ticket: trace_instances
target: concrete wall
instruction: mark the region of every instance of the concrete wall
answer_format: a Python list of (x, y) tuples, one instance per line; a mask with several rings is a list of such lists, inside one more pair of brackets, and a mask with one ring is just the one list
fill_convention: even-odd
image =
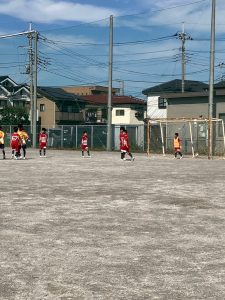
[(168, 118), (197, 118), (201, 115), (205, 118), (209, 117), (208, 116), (208, 103), (186, 104), (179, 104), (175, 103), (177, 104), (169, 104), (167, 110), (167, 114)]

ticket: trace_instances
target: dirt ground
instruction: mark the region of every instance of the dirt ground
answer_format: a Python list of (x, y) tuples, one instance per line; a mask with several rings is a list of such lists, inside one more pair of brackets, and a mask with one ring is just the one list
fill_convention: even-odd
[(119, 153), (93, 152), (91, 158), (81, 159), (79, 151), (48, 151), (47, 158), (40, 158), (37, 151), (28, 150), (28, 160), (0, 160), (1, 189), (0, 194), (0, 300), (52, 300), (97, 299), (101, 300), (122, 299), (132, 300), (147, 299), (225, 299), (225, 189), (224, 180), (225, 160), (214, 160), (185, 158), (181, 160), (174, 160), (170, 157), (153, 156), (149, 158), (144, 154), (137, 154), (134, 162), (120, 160)]

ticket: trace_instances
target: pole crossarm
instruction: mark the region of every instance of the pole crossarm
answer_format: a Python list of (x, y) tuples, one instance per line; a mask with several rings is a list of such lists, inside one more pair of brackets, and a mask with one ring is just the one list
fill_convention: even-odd
[(0, 39), (8, 38), (13, 37), (24, 35), (26, 35), (31, 34), (36, 32), (33, 30), (30, 31), (27, 31), (19, 33), (11, 34), (4, 35), (0, 35)]

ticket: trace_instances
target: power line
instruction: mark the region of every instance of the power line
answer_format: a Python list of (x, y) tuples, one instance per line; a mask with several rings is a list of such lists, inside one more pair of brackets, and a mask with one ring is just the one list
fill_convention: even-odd
[[(153, 13), (163, 11), (174, 9), (185, 6), (187, 6), (195, 4), (202, 3), (207, 1), (209, 0), (198, 0), (200, 1), (191, 2), (178, 5), (164, 8), (160, 9), (152, 10), (151, 13)], [(130, 17), (137, 16), (145, 14), (149, 14), (150, 13), (145, 11), (147, 10), (144, 11), (139, 13), (134, 14), (130, 14), (118, 16), (115, 18)]]

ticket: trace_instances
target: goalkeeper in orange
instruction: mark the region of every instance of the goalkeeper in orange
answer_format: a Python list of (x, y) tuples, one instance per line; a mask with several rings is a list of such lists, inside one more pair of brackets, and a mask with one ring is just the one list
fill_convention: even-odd
[(183, 158), (183, 154), (181, 152), (181, 146), (182, 148), (181, 143), (181, 139), (179, 138), (179, 134), (177, 133), (175, 133), (174, 138), (174, 153), (175, 151), (174, 156), (174, 158), (177, 158), (177, 154), (181, 155), (180, 156), (180, 160), (181, 159)]

